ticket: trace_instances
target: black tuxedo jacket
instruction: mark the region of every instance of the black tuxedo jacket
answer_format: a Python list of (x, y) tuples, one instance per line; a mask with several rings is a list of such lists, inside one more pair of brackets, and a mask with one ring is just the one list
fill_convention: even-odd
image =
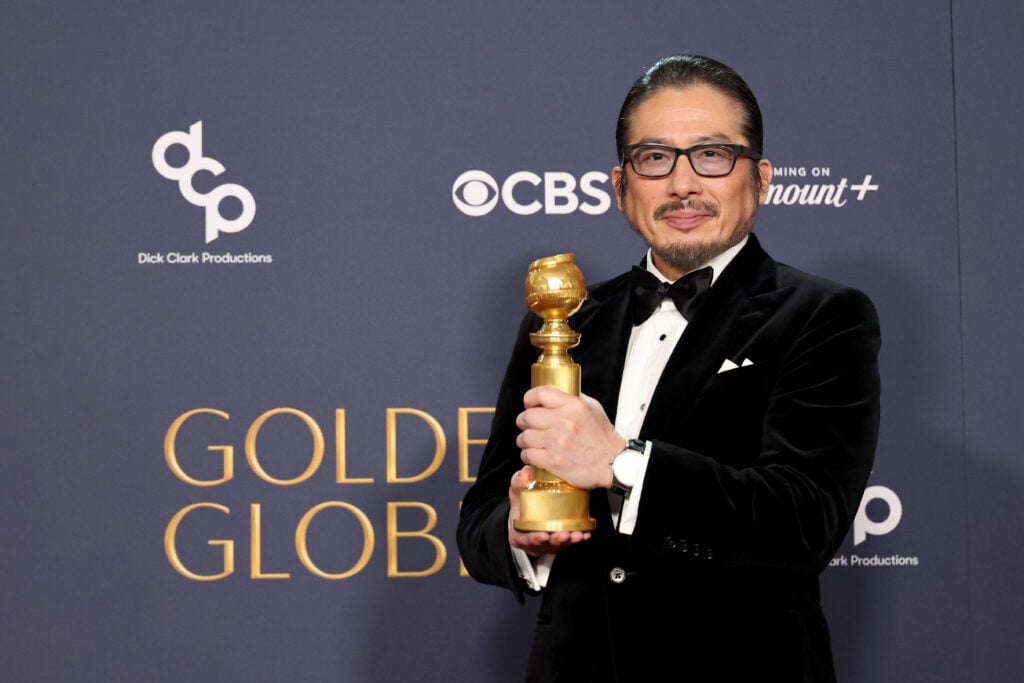
[[(529, 668), (530, 681), (833, 681), (834, 677), (829, 635), (820, 604), (818, 578), (848, 531), (871, 470), (878, 429), (879, 389), (877, 357), (880, 341), (876, 311), (863, 293), (774, 262), (753, 235), (719, 277), (685, 330), (659, 381), (639, 437), (653, 442), (634, 534), (625, 536), (612, 529), (607, 491), (591, 492), (591, 513), (599, 522), (591, 540), (559, 552), (543, 595)], [(477, 480), (464, 498), (458, 531), (459, 550), (470, 574), (480, 581), (510, 588), (521, 601), (527, 589), (515, 569), (507, 539), (509, 478), (521, 465), (515, 423), (539, 351), (529, 343), (528, 333), (539, 328), (540, 320), (529, 313), (521, 329), (500, 393)], [(613, 422), (630, 329), (628, 275), (597, 284), (569, 323), (582, 337), (572, 356), (582, 367), (582, 391), (600, 401)], [(719, 372), (726, 359), (740, 366)]]

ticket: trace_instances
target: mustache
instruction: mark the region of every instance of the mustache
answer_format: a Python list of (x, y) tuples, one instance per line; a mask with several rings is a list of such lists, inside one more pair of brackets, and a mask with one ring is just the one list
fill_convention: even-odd
[(700, 200), (674, 200), (674, 201), (661, 205), (654, 211), (654, 219), (662, 219), (668, 214), (675, 211), (693, 210), (702, 212), (714, 217), (719, 216), (719, 209), (718, 205), (711, 202)]

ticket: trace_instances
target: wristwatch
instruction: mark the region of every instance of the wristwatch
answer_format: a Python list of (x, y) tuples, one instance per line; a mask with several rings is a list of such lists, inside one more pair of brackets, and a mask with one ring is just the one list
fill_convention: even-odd
[(628, 495), (636, 483), (643, 455), (646, 451), (646, 442), (630, 438), (625, 449), (613, 457), (610, 461), (613, 477), (612, 492), (621, 495)]

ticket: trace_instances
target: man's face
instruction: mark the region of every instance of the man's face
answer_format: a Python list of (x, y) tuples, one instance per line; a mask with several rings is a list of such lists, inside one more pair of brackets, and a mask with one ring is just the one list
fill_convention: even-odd
[[(681, 155), (670, 175), (662, 178), (648, 178), (636, 175), (628, 161), (611, 172), (619, 207), (631, 225), (651, 246), (655, 266), (670, 279), (676, 279), (738, 243), (753, 227), (758, 205), (765, 200), (772, 173), (771, 163), (766, 160), (755, 161), (745, 156), (738, 158), (732, 173), (721, 177), (702, 177), (696, 174), (688, 160)], [(682, 89), (667, 87), (654, 92), (635, 109), (628, 123), (627, 144), (650, 142), (685, 148), (707, 142), (749, 143), (742, 134), (742, 111), (739, 104), (716, 89), (703, 85), (696, 85)], [(750, 164), (760, 164), (761, 179), (757, 190), (752, 186)], [(623, 174), (628, 182), (622, 191)]]

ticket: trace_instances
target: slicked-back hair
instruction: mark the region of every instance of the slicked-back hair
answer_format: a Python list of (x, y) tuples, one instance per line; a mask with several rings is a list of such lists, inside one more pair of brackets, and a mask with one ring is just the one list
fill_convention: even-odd
[[(616, 129), (617, 160), (622, 163), (632, 114), (641, 103), (660, 89), (670, 87), (681, 89), (697, 85), (705, 85), (715, 89), (733, 100), (740, 106), (742, 113), (742, 132), (746, 139), (746, 144), (760, 156), (763, 152), (763, 123), (760, 108), (752, 91), (739, 74), (730, 67), (709, 57), (697, 55), (678, 55), (661, 59), (648, 69), (633, 85), (627, 94), (620, 111)], [(755, 190), (759, 186), (760, 172), (756, 163), (751, 165)]]

